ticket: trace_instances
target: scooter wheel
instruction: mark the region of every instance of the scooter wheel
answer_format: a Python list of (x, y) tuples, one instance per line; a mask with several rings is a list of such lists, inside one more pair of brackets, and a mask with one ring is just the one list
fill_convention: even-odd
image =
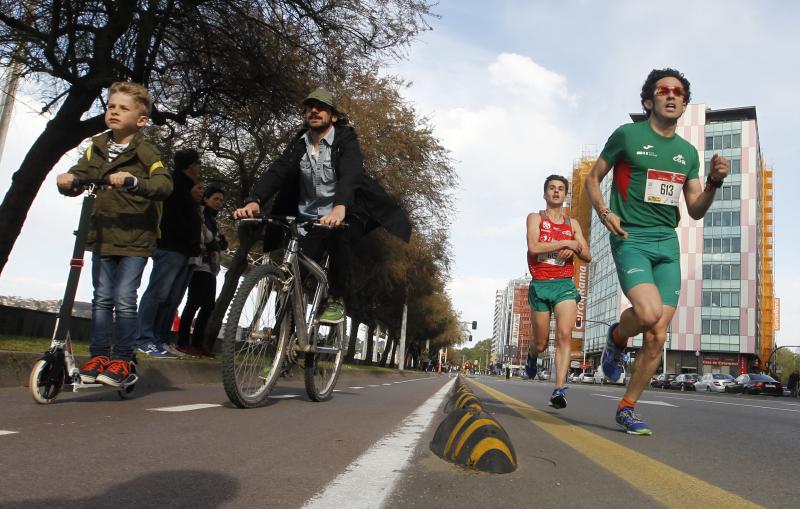
[(55, 384), (52, 380), (51, 371), (54, 368), (48, 361), (41, 359), (36, 362), (31, 371), (29, 379), (29, 388), (34, 399), (37, 403), (44, 404), (49, 404), (53, 402), (63, 386), (63, 377), (58, 377), (59, 382)]
[[(127, 386), (123, 389), (116, 391), (120, 399), (129, 399), (136, 386), (135, 382)], [(130, 376), (136, 376), (136, 366), (135, 362), (131, 362), (130, 372)]]

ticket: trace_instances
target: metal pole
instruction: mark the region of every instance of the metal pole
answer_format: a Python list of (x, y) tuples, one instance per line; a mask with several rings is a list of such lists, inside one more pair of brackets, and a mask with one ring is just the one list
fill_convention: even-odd
[(404, 371), (405, 359), (405, 345), (406, 339), (407, 317), (407, 296), (404, 304), (403, 309), (399, 349), (399, 359), (398, 366), (400, 371)]

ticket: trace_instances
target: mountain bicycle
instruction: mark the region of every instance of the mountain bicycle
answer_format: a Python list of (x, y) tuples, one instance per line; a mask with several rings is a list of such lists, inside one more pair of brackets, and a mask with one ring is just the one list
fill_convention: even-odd
[[(280, 263), (267, 262), (251, 268), (238, 287), (226, 321), (222, 349), (222, 371), (224, 388), (231, 402), (241, 408), (255, 408), (266, 404), (270, 393), (280, 376), (302, 360), (306, 392), (311, 400), (317, 402), (328, 400), (331, 396), (340, 372), (344, 355), (344, 323), (330, 324), (319, 322), (327, 293), (329, 256), (325, 256), (320, 265), (301, 253), (299, 242), (302, 230), (331, 227), (312, 221), (300, 221), (295, 217), (264, 216), (259, 218), (241, 219), (242, 224), (271, 224), (279, 227), (289, 234), (289, 241)], [(308, 279), (303, 281), (302, 267)], [(313, 293), (306, 288), (313, 287)]]
[[(75, 239), (68, 278), (63, 299), (60, 307), (50, 348), (33, 366), (29, 378), (29, 388), (35, 401), (41, 404), (48, 404), (53, 402), (62, 389), (69, 388), (74, 392), (85, 389), (106, 389), (115, 390), (121, 398), (125, 398), (133, 391), (137, 380), (135, 359), (131, 363), (130, 374), (120, 387), (112, 387), (98, 383), (82, 383), (79, 373), (79, 368), (75, 361), (69, 329), (72, 317), (72, 310), (84, 261), (84, 254), (90, 226), (91, 215), (97, 191), (109, 187), (109, 181), (105, 179), (75, 179), (72, 185), (74, 189), (86, 192), (82, 205), (78, 228), (73, 232)], [(133, 178), (126, 178), (124, 188), (130, 188), (134, 183)]]

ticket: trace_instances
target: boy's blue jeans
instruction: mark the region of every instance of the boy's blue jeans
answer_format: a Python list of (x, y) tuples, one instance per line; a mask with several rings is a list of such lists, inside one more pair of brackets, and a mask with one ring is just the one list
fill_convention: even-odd
[[(148, 257), (130, 256), (102, 256), (92, 253), (92, 279), (94, 290), (92, 305), (91, 339), (90, 350), (92, 356), (109, 356), (115, 359), (132, 360), (135, 337), (137, 330), (137, 292)], [(110, 355), (112, 338), (114, 338), (113, 356)]]
[(147, 287), (142, 297), (139, 311), (138, 346), (150, 342), (158, 344), (168, 343), (170, 329), (176, 310), (184, 295), (191, 276), (191, 269), (188, 263), (188, 257), (177, 252), (157, 248), (153, 255), (153, 267)]

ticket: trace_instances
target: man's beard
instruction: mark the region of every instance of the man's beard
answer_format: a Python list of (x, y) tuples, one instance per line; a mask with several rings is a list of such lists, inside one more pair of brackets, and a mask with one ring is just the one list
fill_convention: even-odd
[(329, 119), (327, 122), (323, 122), (323, 123), (317, 126), (311, 126), (309, 123), (309, 129), (314, 132), (319, 133), (321, 133), (327, 130), (332, 124), (332, 123)]

